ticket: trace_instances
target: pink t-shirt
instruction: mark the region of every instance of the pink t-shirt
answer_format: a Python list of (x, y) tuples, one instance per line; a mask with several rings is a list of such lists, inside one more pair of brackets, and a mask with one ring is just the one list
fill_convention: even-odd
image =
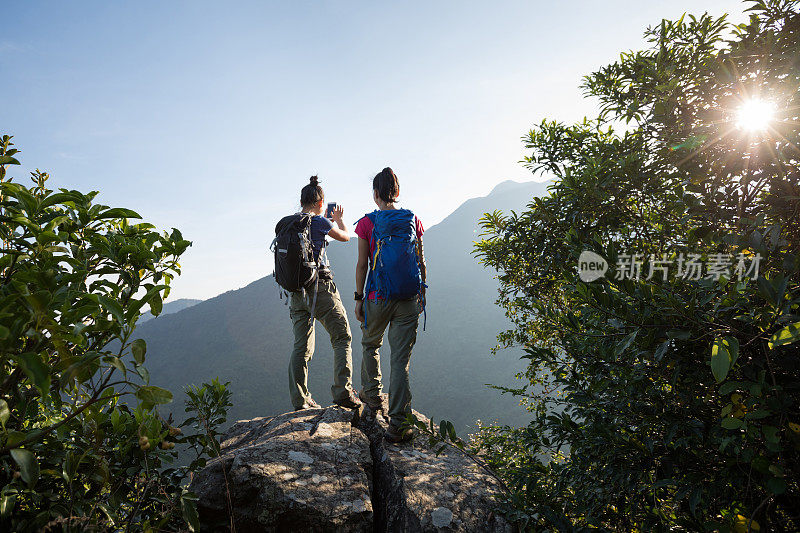
[[(354, 233), (360, 238), (369, 241), (370, 249), (370, 256), (374, 255), (375, 251), (375, 242), (373, 238), (373, 232), (374, 224), (366, 215), (360, 219), (355, 228)], [(421, 238), (424, 232), (423, 226), (420, 220), (415, 215), (415, 223), (417, 239)], [(376, 299), (376, 291), (371, 291), (367, 299)]]

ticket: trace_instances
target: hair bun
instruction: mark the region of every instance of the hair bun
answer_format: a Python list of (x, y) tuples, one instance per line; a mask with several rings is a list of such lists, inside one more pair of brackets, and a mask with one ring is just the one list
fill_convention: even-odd
[(317, 175), (312, 175), (309, 180), (309, 183), (302, 188), (301, 193), (301, 206), (305, 207), (315, 205), (324, 199), (324, 193), (322, 188), (319, 184), (319, 179)]

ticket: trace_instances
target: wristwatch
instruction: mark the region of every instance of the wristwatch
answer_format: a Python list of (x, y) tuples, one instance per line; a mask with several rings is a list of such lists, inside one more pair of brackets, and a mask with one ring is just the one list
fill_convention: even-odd
[(362, 301), (364, 298), (364, 294), (356, 291), (354, 294), (354, 300), (357, 301)]

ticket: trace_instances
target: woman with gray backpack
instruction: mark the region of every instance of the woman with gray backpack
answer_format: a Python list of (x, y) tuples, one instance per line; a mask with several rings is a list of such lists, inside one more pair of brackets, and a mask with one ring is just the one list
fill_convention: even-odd
[(357, 409), (361, 404), (352, 388), (352, 369), (351, 332), (344, 307), (325, 256), (326, 235), (337, 241), (348, 242), (350, 237), (343, 219), (343, 208), (335, 205), (328, 214), (329, 218), (323, 217), (324, 193), (318, 182), (318, 176), (311, 176), (310, 183), (301, 189), (301, 212), (283, 218), (276, 226), (276, 238), (273, 244), (275, 256), (275, 279), (289, 294), (289, 310), (294, 332), (294, 346), (290, 357), (289, 372), (290, 399), (295, 410), (319, 408), (308, 390), (308, 365), (314, 353), (314, 320), (319, 320), (328, 332), (334, 352), (334, 382), (331, 388), (334, 403), (345, 408)]
[(355, 315), (362, 324), (362, 358), (360, 399), (375, 410), (382, 409), (382, 388), (379, 350), (387, 327), (390, 348), (389, 427), (385, 435), (387, 441), (395, 443), (411, 440), (411, 429), (400, 429), (411, 409), (410, 370), (410, 356), (416, 340), (420, 312), (424, 312), (426, 271), (422, 244), (423, 226), (411, 210), (398, 208), (396, 202), (399, 192), (399, 182), (393, 170), (387, 167), (373, 178), (373, 199), (378, 209), (364, 216), (356, 225), (355, 232), (359, 236), (358, 259), (356, 270)]

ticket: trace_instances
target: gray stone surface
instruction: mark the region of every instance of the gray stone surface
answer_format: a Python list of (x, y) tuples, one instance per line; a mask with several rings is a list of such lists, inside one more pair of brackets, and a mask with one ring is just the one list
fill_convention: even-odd
[(512, 528), (492, 511), (497, 484), (470, 460), (452, 449), (437, 456), (419, 440), (409, 444), (393, 445), (382, 439), (387, 423), (383, 416), (368, 409), (353, 412), (336, 406), (238, 422), (232, 426), (223, 439), (221, 456), (211, 461), (194, 478), (190, 487), (197, 495), (203, 529), (207, 531), (229, 531), (231, 519), (226, 488), (229, 493), (236, 532), (429, 532), (462, 531), (512, 532)]

